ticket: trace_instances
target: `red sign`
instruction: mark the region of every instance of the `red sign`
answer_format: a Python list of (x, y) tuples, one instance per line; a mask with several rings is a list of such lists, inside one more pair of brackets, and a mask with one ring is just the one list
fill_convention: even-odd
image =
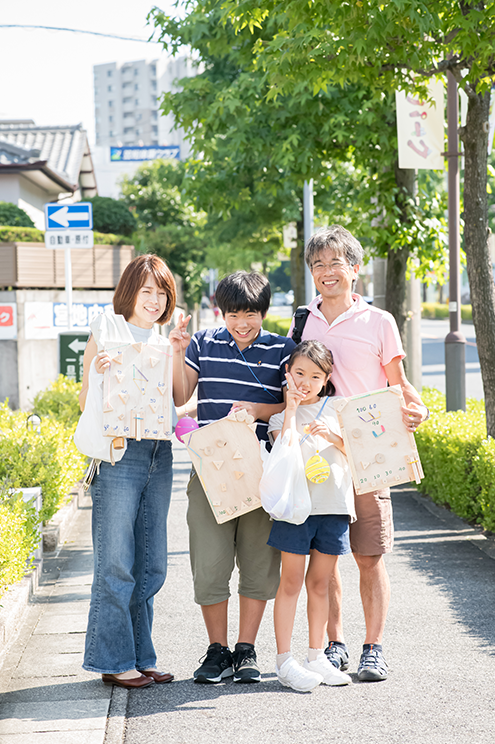
[(13, 307), (8, 305), (0, 305), (0, 327), (4, 328), (8, 327), (12, 327), (14, 324), (14, 320)]

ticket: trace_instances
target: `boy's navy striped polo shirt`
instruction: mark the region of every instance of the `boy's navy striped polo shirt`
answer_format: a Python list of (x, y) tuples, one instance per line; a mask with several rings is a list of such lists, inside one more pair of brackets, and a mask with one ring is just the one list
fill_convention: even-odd
[[(255, 403), (275, 404), (283, 401), (282, 387), (286, 385), (285, 374), (285, 366), (295, 345), (292, 339), (270, 333), (262, 329), (256, 340), (241, 353), (231, 335), (226, 328), (209, 329), (195, 333), (186, 351), (186, 363), (198, 373), (198, 425), (204, 426), (228, 415), (233, 403), (244, 400)], [(267, 440), (267, 422), (258, 422), (257, 435), (259, 439)]]

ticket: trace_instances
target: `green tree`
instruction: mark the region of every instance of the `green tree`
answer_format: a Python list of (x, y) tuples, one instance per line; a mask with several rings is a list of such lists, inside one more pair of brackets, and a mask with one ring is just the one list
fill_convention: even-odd
[(136, 228), (136, 222), (134, 217), (127, 207), (122, 201), (107, 197), (96, 196), (83, 200), (91, 203), (93, 208), (93, 225), (95, 230), (104, 233), (110, 233), (128, 236), (131, 235)]
[(456, 0), (440, 0), (434, 4), (420, 0), (396, 0), (386, 3), (379, 0), (366, 0), (354, 3), (325, 0), (307, 3), (296, 0), (286, 0), (283, 5), (273, 0), (227, 0), (224, 4), (225, 22), (232, 22), (238, 31), (261, 28), (269, 17), (276, 16), (279, 30), (275, 38), (257, 44), (255, 62), (264, 69), (273, 88), (273, 94), (295, 88), (302, 80), (311, 85), (315, 94), (331, 85), (360, 84), (381, 95), (403, 88), (426, 95), (425, 83), (432, 77), (451, 72), (468, 97), (467, 122), (460, 132), (464, 153), (464, 244), (486, 405), (488, 434), (495, 437), (495, 288), (488, 242), (487, 156), (490, 91), (495, 73), (495, 2)]
[(14, 227), (27, 227), (34, 228), (35, 226), (33, 222), (26, 212), (13, 203), (7, 202), (0, 202), (0, 225)]
[(124, 177), (121, 186), (123, 197), (122, 205), (131, 210), (135, 214), (137, 231), (134, 235), (134, 242), (140, 252), (153, 252), (162, 257), (174, 273), (182, 278), (184, 297), (189, 307), (201, 299), (202, 280), (201, 275), (205, 267), (204, 227), (206, 220), (205, 215), (197, 211), (185, 192), (184, 184), (185, 176), (185, 166), (182, 162), (162, 161), (158, 160), (141, 166), (132, 177)]
[(297, 305), (304, 301), (303, 233), (301, 201), (304, 180), (315, 178), (318, 210), (332, 214), (334, 201), (324, 186), (343, 178), (354, 182), (358, 198), (353, 200), (353, 214), (358, 234), (377, 255), (389, 255), (389, 307), (396, 317), (401, 329), (405, 319), (405, 268), (411, 254), (420, 257), (424, 272), (443, 259), (444, 246), (438, 230), (441, 220), (438, 201), (415, 200), (411, 196), (413, 173), (398, 170), (394, 112), (391, 97), (354, 84), (321, 87), (315, 92), (313, 85), (300, 78), (295, 85), (282, 89), (273, 85), (256, 56), (258, 50), (276, 43), (284, 10), (277, 4), (279, 14), (265, 14), (262, 23), (241, 26), (223, 18), (223, 3), (218, 0), (199, 0), (188, 4), (186, 18), (174, 20), (155, 8), (151, 15), (168, 50), (184, 45), (194, 46), (205, 68), (201, 75), (181, 81), (183, 88), (179, 93), (165, 95), (164, 112), (173, 112), (178, 122), (189, 134), (196, 152), (202, 156), (191, 183), (203, 208), (208, 212), (230, 217), (252, 205), (253, 218), (261, 221), (264, 216), (275, 225), (296, 221), (298, 229), (297, 245), (292, 251), (292, 281)]

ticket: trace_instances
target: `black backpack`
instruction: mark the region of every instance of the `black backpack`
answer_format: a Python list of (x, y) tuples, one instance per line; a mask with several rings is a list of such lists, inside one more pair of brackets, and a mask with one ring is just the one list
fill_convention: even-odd
[(292, 332), (292, 340), (297, 344), (301, 343), (302, 335), (309, 313), (309, 310), (307, 306), (299, 306), (296, 310), (294, 314), (294, 326)]

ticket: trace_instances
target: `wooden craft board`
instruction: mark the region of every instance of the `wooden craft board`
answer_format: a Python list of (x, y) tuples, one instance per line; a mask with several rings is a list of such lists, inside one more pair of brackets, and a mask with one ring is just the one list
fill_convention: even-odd
[(111, 361), (110, 367), (104, 372), (103, 397), (103, 432), (105, 436), (141, 439), (170, 439), (172, 432), (172, 347), (168, 344), (121, 343), (108, 345), (104, 350), (109, 354)]
[[(200, 479), (217, 522), (223, 523), (260, 507), (259, 486), (263, 470), (260, 452), (260, 444), (254, 430), (256, 425), (237, 420), (234, 414), (200, 428), (182, 437), (185, 443), (197, 474)], [(242, 417), (247, 412), (241, 411), (237, 415)]]
[(361, 494), (413, 481), (419, 483), (424, 476), (413, 433), (408, 431), (402, 420), (401, 406), (405, 405), (400, 386), (396, 385), (368, 393), (350, 397), (335, 401), (335, 406), (339, 419), (356, 493)]

